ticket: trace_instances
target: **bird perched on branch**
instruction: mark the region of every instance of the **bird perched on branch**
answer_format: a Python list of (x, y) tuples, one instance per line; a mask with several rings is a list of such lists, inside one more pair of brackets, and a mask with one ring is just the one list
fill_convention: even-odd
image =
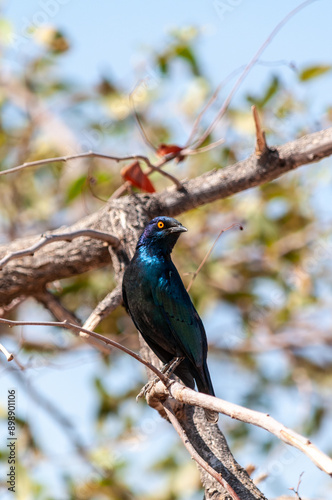
[[(177, 357), (184, 357), (183, 361), (175, 368), (174, 372), (183, 382), (187, 386), (193, 389), (196, 383), (199, 392), (215, 396), (207, 364), (207, 339), (203, 324), (193, 305), (176, 268), (171, 259), (171, 252), (181, 233), (188, 230), (173, 218), (163, 216), (155, 218), (148, 223), (138, 241), (135, 254), (124, 274), (123, 283), (123, 299), (125, 307), (147, 344), (163, 363), (167, 364)], [(218, 413), (206, 409), (206, 416), (209, 421), (214, 422), (218, 421)]]

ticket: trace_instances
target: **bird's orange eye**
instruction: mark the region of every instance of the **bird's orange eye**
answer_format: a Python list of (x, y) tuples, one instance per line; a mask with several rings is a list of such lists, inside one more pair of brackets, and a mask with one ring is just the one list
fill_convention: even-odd
[(157, 225), (159, 229), (162, 229), (164, 227), (164, 223), (161, 221), (159, 221)]

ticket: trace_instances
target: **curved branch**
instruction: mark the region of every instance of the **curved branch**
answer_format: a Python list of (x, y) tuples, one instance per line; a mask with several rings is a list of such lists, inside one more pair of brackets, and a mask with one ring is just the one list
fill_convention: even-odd
[[(19, 321), (16, 321), (0, 318), (0, 322), (9, 325), (10, 327), (15, 326), (54, 326), (76, 331), (80, 337), (86, 340), (91, 337), (100, 341), (107, 345), (118, 349), (129, 355), (150, 369), (159, 378), (166, 388), (168, 388), (171, 382), (169, 378), (149, 362), (145, 360), (135, 352), (124, 346), (102, 335), (75, 324), (69, 322), (65, 320), (61, 322), (51, 322), (47, 321), (43, 322)], [(8, 351), (3, 351), (6, 356)], [(7, 361), (10, 361), (14, 358), (8, 359), (7, 357)]]
[(110, 314), (121, 304), (122, 298), (122, 288), (119, 284), (117, 287), (108, 294), (104, 298), (97, 306), (92, 312), (84, 324), (83, 327), (89, 330), (94, 330), (102, 320)]
[(286, 23), (294, 16), (309, 5), (318, 0), (306, 0), (300, 4), (287, 14), (275, 27), (246, 66), (234, 85), (220, 109), (215, 118), (202, 135), (192, 146), (193, 149), (198, 148), (207, 138), (215, 128), (217, 124), (225, 114), (233, 98), (245, 79), (247, 75), (259, 59), (262, 54), (269, 45), (273, 39)]
[(156, 166), (149, 159), (149, 158), (143, 155), (131, 155), (120, 157), (91, 151), (83, 153), (79, 153), (72, 155), (62, 156), (28, 162), (6, 170), (0, 171), (0, 176), (14, 173), (18, 171), (36, 166), (41, 166), (57, 162), (67, 162), (71, 160), (90, 158), (97, 158), (114, 161), (118, 163), (123, 161), (136, 160), (144, 162), (149, 168), (149, 173), (156, 171), (170, 180), (176, 185), (178, 189), (182, 189), (182, 184), (173, 176), (160, 168), (163, 165), (174, 158), (174, 154), (163, 158)]
[(320, 469), (332, 477), (332, 459), (321, 451), (311, 443), (309, 439), (284, 426), (269, 415), (258, 411), (251, 410), (215, 397), (196, 392), (176, 382), (174, 382), (168, 389), (174, 399), (186, 404), (195, 405), (222, 413), (234, 419), (260, 427), (275, 435), (285, 443), (297, 448), (301, 451)]
[(118, 248), (120, 244), (119, 239), (112, 235), (102, 232), (96, 230), (88, 229), (79, 230), (66, 233), (48, 234), (42, 236), (39, 241), (38, 241), (29, 247), (25, 249), (10, 253), (2, 259), (0, 261), (0, 270), (10, 261), (15, 259), (19, 259), (26, 256), (33, 256), (36, 251), (47, 245), (57, 241), (63, 241), (70, 242), (77, 238), (82, 237), (87, 237), (106, 242), (114, 248)]

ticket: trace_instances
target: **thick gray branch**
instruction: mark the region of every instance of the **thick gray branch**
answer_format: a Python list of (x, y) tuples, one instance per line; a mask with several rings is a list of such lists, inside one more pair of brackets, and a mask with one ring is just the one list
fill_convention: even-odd
[(151, 207), (157, 212), (163, 211), (169, 215), (174, 216), (191, 209), (226, 197), (273, 180), (301, 166), (316, 162), (332, 154), (332, 127), (325, 130), (308, 135), (279, 147), (267, 150), (262, 156), (258, 157), (254, 154), (244, 160), (220, 170), (211, 171), (201, 176), (183, 183), (186, 192), (175, 191), (172, 187), (154, 196), (155, 202), (155, 208), (152, 202)]
[[(41, 249), (32, 257), (27, 257), (8, 263), (0, 273), (0, 306), (8, 304), (15, 298), (24, 295), (34, 295), (44, 288), (47, 283), (75, 275), (110, 264), (112, 258), (116, 274), (121, 275), (126, 259), (126, 253), (131, 252), (132, 244), (148, 219), (159, 214), (165, 214), (175, 216), (188, 210), (226, 197), (272, 180), (300, 166), (315, 162), (332, 154), (332, 128), (311, 134), (277, 148), (268, 150), (259, 158), (254, 154), (247, 159), (226, 168), (210, 172), (184, 183), (184, 188), (181, 192), (172, 187), (153, 195), (136, 195), (113, 200), (96, 213), (82, 219), (71, 227), (61, 228), (57, 232), (74, 231), (82, 229), (91, 229), (106, 232), (115, 236), (122, 242), (124, 251), (120, 255), (113, 249), (108, 249), (105, 243), (85, 238), (79, 238), (71, 243), (57, 242)], [(0, 247), (0, 260), (9, 252), (21, 250), (34, 244), (41, 236), (21, 239)]]

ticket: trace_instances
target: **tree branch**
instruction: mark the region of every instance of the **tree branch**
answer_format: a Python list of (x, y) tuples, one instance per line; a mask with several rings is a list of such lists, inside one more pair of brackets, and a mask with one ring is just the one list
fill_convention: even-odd
[(15, 259), (19, 259), (28, 256), (33, 256), (35, 252), (45, 246), (58, 241), (62, 241), (71, 242), (76, 238), (85, 237), (91, 238), (106, 242), (114, 248), (118, 248), (120, 244), (119, 239), (114, 236), (107, 233), (101, 232), (96, 230), (88, 229), (79, 230), (66, 233), (50, 234), (42, 235), (40, 240), (35, 243), (31, 246), (25, 249), (10, 253), (0, 260), (0, 270), (10, 261)]
[(0, 343), (0, 350), (5, 356), (8, 362), (12, 361), (14, 358), (13, 354), (11, 353)]
[[(159, 378), (166, 388), (170, 385), (171, 382), (169, 378), (149, 362), (145, 360), (135, 352), (120, 344), (104, 336), (80, 326), (67, 321), (57, 322), (51, 322), (47, 321), (43, 322), (16, 321), (0, 318), (0, 322), (9, 325), (9, 327), (16, 326), (52, 326), (59, 327), (78, 332), (79, 336), (85, 340), (89, 339), (91, 337), (100, 341), (109, 346), (115, 347), (129, 355), (150, 369)], [(13, 358), (7, 360), (10, 362)]]
[(234, 419), (260, 427), (275, 435), (285, 443), (297, 448), (301, 451), (320, 469), (332, 477), (332, 459), (321, 451), (305, 437), (286, 427), (267, 414), (242, 407), (215, 397), (196, 392), (176, 382), (175, 381), (168, 389), (172, 397), (178, 401), (188, 404), (210, 409), (224, 414)]
[(209, 172), (189, 181), (183, 182), (184, 192), (176, 192), (172, 189), (168, 189), (151, 197), (150, 210), (154, 213), (165, 213), (171, 216), (175, 216), (186, 211), (238, 193), (276, 179), (284, 174), (301, 166), (316, 162), (332, 154), (332, 127), (325, 130), (307, 135), (278, 147), (270, 149), (258, 159), (255, 153), (248, 158), (235, 164), (219, 170)]
[(89, 330), (94, 330), (102, 320), (110, 314), (121, 304), (122, 298), (122, 290), (120, 285), (119, 285), (106, 296), (97, 306), (84, 323), (83, 327)]
[(285, 443), (297, 448), (310, 458), (313, 463), (324, 472), (332, 477), (332, 459), (325, 454), (312, 444), (308, 438), (304, 437), (275, 420), (269, 415), (240, 406), (212, 396), (197, 392), (175, 381), (170, 379), (153, 365), (134, 352), (118, 343), (108, 338), (84, 328), (66, 321), (60, 322), (40, 322), (16, 321), (0, 318), (0, 322), (12, 326), (32, 325), (39, 326), (55, 326), (77, 331), (82, 338), (86, 339), (92, 337), (99, 340), (109, 346), (114, 347), (128, 354), (151, 370), (159, 378), (163, 385), (155, 384), (152, 398), (158, 397), (164, 406), (165, 395), (170, 395), (178, 402), (209, 409), (222, 413), (234, 419), (260, 427), (275, 435)]
[[(175, 216), (186, 211), (273, 180), (303, 165), (315, 162), (332, 154), (332, 127), (328, 129), (311, 134), (273, 149), (271, 148), (258, 159), (255, 153), (245, 160), (220, 170), (213, 171), (183, 183), (184, 189), (180, 191), (172, 187), (153, 195), (134, 195), (113, 200), (97, 212), (82, 219), (71, 227), (66, 228), (66, 233), (83, 229), (100, 230), (115, 236), (122, 242), (122, 246), (127, 250), (136, 239), (148, 219), (161, 214)], [(35, 257), (25, 257), (20, 266), (8, 264), (0, 274), (0, 305), (5, 305), (21, 295), (32, 295), (44, 288), (47, 283), (75, 275), (110, 264), (110, 256), (107, 248), (100, 242), (87, 239), (73, 241), (69, 247), (59, 242), (54, 244), (52, 251), (44, 247)], [(29, 238), (17, 240), (10, 244), (0, 247), (0, 257), (25, 248), (36, 243), (40, 238)]]
[(36, 166), (41, 166), (57, 162), (67, 162), (73, 160), (85, 158), (97, 158), (114, 161), (118, 163), (124, 161), (134, 160), (143, 161), (149, 168), (149, 173), (156, 171), (170, 180), (176, 185), (178, 189), (182, 188), (181, 183), (173, 176), (160, 168), (163, 165), (174, 158), (174, 155), (169, 155), (165, 157), (156, 165), (151, 162), (148, 157), (141, 155), (130, 155), (121, 157), (89, 151), (84, 153), (79, 153), (72, 155), (63, 156), (27, 162), (12, 168), (6, 170), (0, 171), (0, 176), (10, 174), (18, 171)]
[(189, 440), (183, 428), (181, 427), (180, 423), (176, 417), (171, 406), (167, 400), (162, 403), (165, 410), (167, 416), (181, 439), (184, 445), (193, 459), (207, 472), (222, 485), (225, 490), (229, 493), (234, 500), (241, 500), (231, 486), (224, 480), (220, 473), (216, 471), (202, 458), (192, 445)]

